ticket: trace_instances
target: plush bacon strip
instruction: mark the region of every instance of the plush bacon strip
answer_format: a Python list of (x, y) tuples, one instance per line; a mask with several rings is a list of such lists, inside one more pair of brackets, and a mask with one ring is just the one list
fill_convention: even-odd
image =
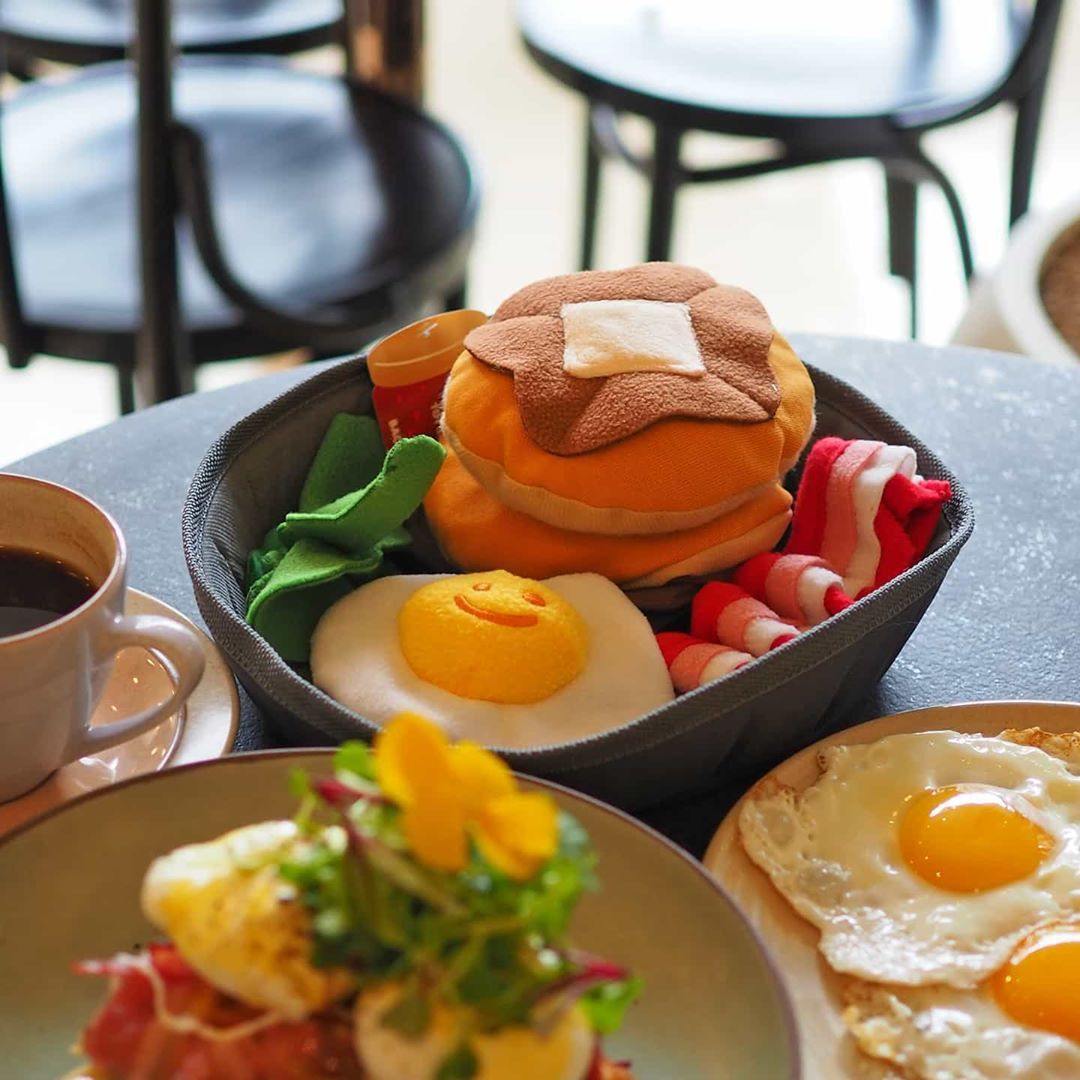
[(767, 552), (755, 556), (740, 566), (733, 575), (734, 582), (755, 598), (768, 605), (782, 617), (796, 624), (814, 626), (851, 605), (853, 599), (845, 592), (842, 578), (819, 556)]
[(757, 657), (794, 639), (799, 633), (798, 627), (781, 619), (777, 613), (735, 584), (727, 582), (710, 582), (701, 588), (692, 601), (691, 622), (691, 634), (703, 640), (715, 642)]
[(917, 463), (914, 451), (907, 447), (831, 437), (818, 441), (809, 453), (795, 502), (793, 522), (784, 554), (821, 557), (843, 581), (843, 592), (854, 600), (883, 585), (913, 565), (924, 554), (938, 525), (943, 506), (951, 497), (951, 486), (945, 481), (922, 479), (916, 472)]
[(684, 693), (712, 681), (719, 679), (750, 662), (754, 658), (747, 653), (717, 643), (704, 641), (692, 635), (672, 631), (657, 633), (657, 642), (667, 665), (675, 690), (679, 693)]

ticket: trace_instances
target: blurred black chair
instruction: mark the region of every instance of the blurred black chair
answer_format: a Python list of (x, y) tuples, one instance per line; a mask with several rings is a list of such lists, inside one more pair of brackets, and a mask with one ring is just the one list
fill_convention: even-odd
[[(255, 52), (265, 54), (288, 54), (340, 40), (342, 31), (341, 0), (175, 0), (173, 41), (184, 52)], [(9, 69), (21, 74), (29, 71), (36, 60), (48, 60), (74, 66), (122, 59), (129, 51), (133, 35), (134, 11), (132, 0), (4, 0), (0, 5), (0, 38), (7, 47)]]
[(175, 108), (167, 0), (138, 0), (137, 62), (91, 65), (60, 81), (42, 80), (22, 86), (4, 105), (0, 139), (0, 329), (12, 365), (25, 366), (36, 353), (111, 363), (118, 369), (122, 411), (134, 407), (136, 370), (142, 397), (155, 402), (191, 389), (195, 364), (306, 346), (318, 354), (348, 351), (431, 310), (462, 306), (478, 193), (469, 161), (453, 134), (412, 105), (349, 79), (304, 73), (274, 58), (185, 56), (175, 65)]
[[(984, 0), (973, 5), (947, 0), (878, 0), (874, 3), (695, 4), (634, 0), (599, 6), (572, 0), (519, 0), (519, 22), (527, 49), (544, 70), (588, 98), (581, 267), (592, 265), (600, 194), (601, 159), (617, 156), (643, 173), (652, 184), (646, 257), (665, 260), (670, 253), (676, 193), (682, 184), (739, 179), (803, 165), (857, 158), (876, 158), (884, 167), (889, 229), (890, 272), (907, 280), (911, 288), (911, 333), (916, 333), (916, 224), (918, 183), (933, 183), (945, 196), (956, 229), (965, 278), (973, 274), (971, 248), (961, 203), (949, 179), (921, 148), (920, 136), (928, 130), (969, 118), (1005, 101), (1016, 107), (1009, 223), (1015, 222), (1028, 208), (1040, 114), (1062, 0)], [(684, 165), (679, 152), (684, 134), (694, 130), (775, 140), (777, 153), (745, 163), (704, 169)], [(638, 155), (625, 144), (618, 130), (619, 113), (638, 114), (652, 123), (654, 138), (651, 156)]]

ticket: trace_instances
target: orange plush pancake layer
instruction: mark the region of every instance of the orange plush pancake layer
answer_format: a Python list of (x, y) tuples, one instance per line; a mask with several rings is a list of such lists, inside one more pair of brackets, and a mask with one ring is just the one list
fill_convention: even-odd
[[(642, 538), (638, 544), (656, 544), (656, 534), (684, 532), (702, 542), (700, 527), (745, 507), (777, 502), (776, 481), (795, 463), (813, 428), (814, 390), (807, 371), (783, 338), (775, 334), (768, 359), (782, 396), (774, 418), (756, 423), (722, 422), (682, 418), (660, 420), (634, 435), (581, 455), (563, 456), (545, 452), (526, 433), (515, 396), (513, 377), (477, 360), (466, 350), (455, 364), (446, 390), (443, 423), (446, 440), (476, 482), (507, 507), (561, 529), (615, 536), (632, 533)], [(446, 522), (453, 521), (453, 533), (461, 532), (460, 508), (449, 500), (463, 485), (443, 480), (441, 496), (429, 499), (428, 512), (441, 536)], [(643, 565), (656, 559), (624, 559), (613, 554), (614, 561)], [(730, 541), (732, 532), (721, 523), (716, 534)], [(451, 547), (468, 547), (464, 537), (454, 535)], [(543, 573), (560, 573), (572, 566), (569, 561)], [(673, 535), (671, 550), (686, 549)], [(571, 567), (607, 572), (598, 565)], [(629, 536), (626, 551), (636, 546)], [(444, 475), (456, 471), (447, 465)]]
[(656, 586), (681, 575), (711, 573), (737, 564), (754, 554), (775, 546), (789, 523), (791, 496), (776, 483), (727, 514), (694, 528), (655, 535), (613, 536), (560, 529), (514, 510), (493, 498), (450, 451), (425, 501), (425, 512), (447, 557), (460, 568), (470, 571), (500, 567), (524, 577), (539, 578), (584, 571), (599, 573), (622, 585)]

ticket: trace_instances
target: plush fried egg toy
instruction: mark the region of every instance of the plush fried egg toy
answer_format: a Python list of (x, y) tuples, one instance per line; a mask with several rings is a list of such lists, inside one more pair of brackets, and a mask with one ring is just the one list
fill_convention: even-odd
[(1017, 745), (1002, 739), (942, 731), (890, 736), (872, 744), (828, 747), (821, 756), (822, 775), (801, 793), (777, 784), (763, 784), (745, 801), (738, 820), (743, 848), (797, 911), (821, 930), (820, 950), (834, 970), (874, 981), (911, 986), (938, 984), (964, 989), (979, 985), (1005, 964), (1023, 939), (1039, 924), (1080, 914), (1080, 780), (1063, 761), (1034, 746)]
[(669, 674), (647, 620), (616, 585), (598, 574), (571, 574), (536, 582), (500, 570), (476, 574), (392, 576), (373, 581), (336, 603), (321, 619), (312, 638), (311, 663), (313, 682), (343, 704), (380, 725), (404, 710), (435, 717), (454, 736), (501, 747), (524, 748), (561, 743), (616, 728), (674, 699)]

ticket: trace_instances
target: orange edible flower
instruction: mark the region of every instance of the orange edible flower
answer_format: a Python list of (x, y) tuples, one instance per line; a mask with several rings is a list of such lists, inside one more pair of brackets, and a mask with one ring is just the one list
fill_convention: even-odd
[(480, 746), (466, 741), (452, 745), (439, 727), (414, 713), (401, 713), (378, 734), (374, 743), (377, 778), (385, 794), (402, 809), (402, 828), (411, 852), (425, 865), (441, 871), (458, 872), (468, 864), (470, 836), (486, 862), (515, 880), (526, 880), (554, 855), (557, 845), (557, 814), (554, 802), (546, 794), (519, 791), (511, 770), (501, 759)]

